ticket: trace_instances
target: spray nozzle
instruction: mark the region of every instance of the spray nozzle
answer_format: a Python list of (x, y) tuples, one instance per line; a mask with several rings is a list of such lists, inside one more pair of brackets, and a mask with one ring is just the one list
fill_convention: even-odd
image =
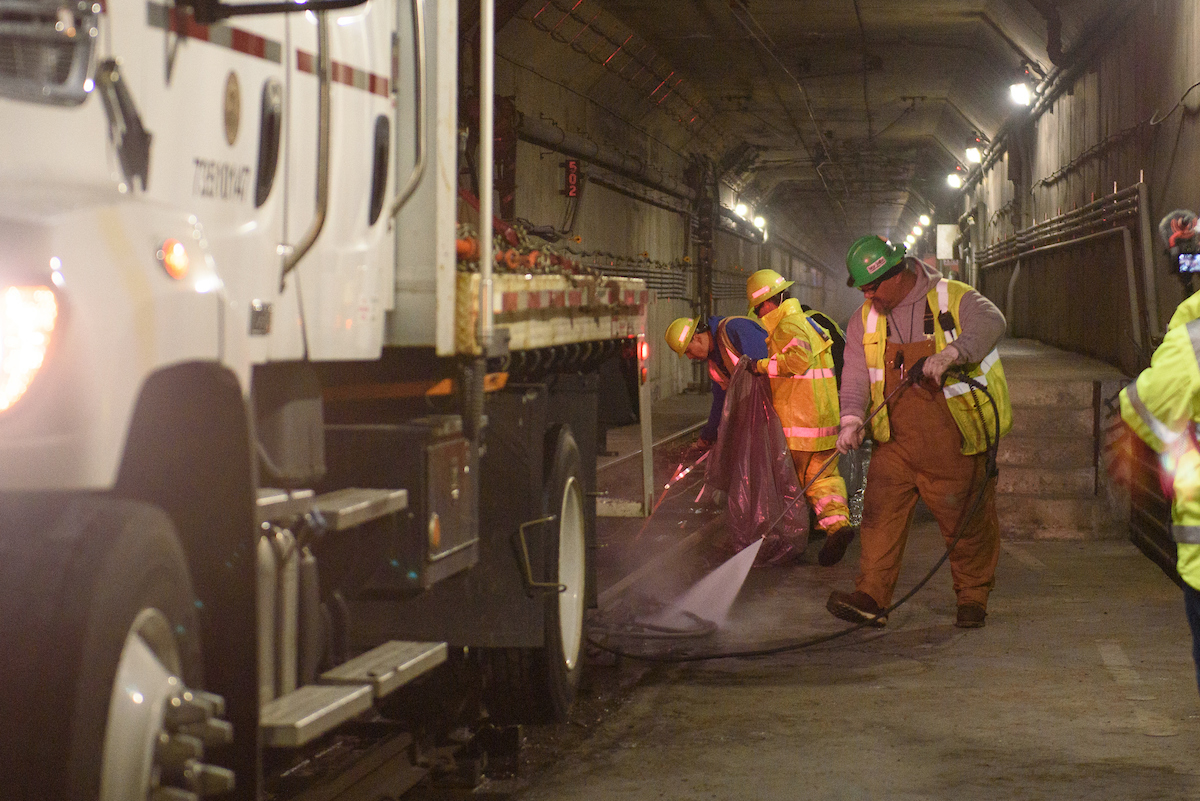
[(928, 357), (923, 356), (914, 363), (909, 370), (906, 377), (906, 382), (915, 384), (923, 380), (924, 376), (924, 367)]

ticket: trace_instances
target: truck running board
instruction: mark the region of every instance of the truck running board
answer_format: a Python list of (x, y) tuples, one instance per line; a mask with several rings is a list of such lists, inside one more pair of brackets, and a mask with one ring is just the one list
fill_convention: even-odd
[(257, 505), (259, 522), (272, 522), (313, 512), (320, 513), (330, 531), (340, 531), (352, 528), (407, 508), (408, 502), (408, 492), (404, 489), (381, 489), (345, 488), (317, 496), (310, 490), (264, 489), (258, 491)]
[(305, 686), (265, 704), (260, 715), (260, 728), (264, 745), (272, 747), (298, 747), (306, 744), (371, 708), (374, 700), (383, 697), (444, 662), (447, 656), (446, 643), (389, 641), (321, 675), (318, 684)]

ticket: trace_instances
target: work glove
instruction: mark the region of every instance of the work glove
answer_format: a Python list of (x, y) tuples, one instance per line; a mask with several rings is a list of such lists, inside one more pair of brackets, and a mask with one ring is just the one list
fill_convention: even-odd
[(701, 437), (686, 448), (682, 455), (682, 459), (684, 463), (693, 462), (697, 460), (711, 449), (714, 442)]
[(860, 446), (864, 438), (863, 420), (856, 416), (842, 416), (840, 423), (840, 428), (835, 448), (842, 454), (846, 454)]
[(927, 358), (924, 363), (923, 370), (923, 379), (940, 387), (945, 371), (957, 362), (960, 354), (955, 345), (949, 344), (941, 351)]

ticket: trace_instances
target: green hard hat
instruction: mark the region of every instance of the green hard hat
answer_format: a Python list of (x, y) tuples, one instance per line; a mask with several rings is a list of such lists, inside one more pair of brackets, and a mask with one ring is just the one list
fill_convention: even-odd
[(856, 240), (850, 248), (846, 257), (846, 263), (849, 273), (847, 285), (853, 287), (860, 287), (878, 279), (894, 267), (902, 262), (907, 252), (904, 244), (894, 245), (889, 241), (876, 235), (867, 235)]

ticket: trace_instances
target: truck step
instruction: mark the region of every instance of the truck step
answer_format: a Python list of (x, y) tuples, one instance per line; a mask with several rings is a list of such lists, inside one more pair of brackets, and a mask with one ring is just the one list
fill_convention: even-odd
[(430, 642), (389, 641), (339, 666), (321, 674), (319, 681), (324, 684), (343, 685), (355, 685), (368, 684), (374, 687), (375, 697), (383, 697), (447, 660), (447, 647), (445, 643)]
[(345, 488), (317, 496), (310, 490), (259, 489), (258, 494), (258, 519), (260, 523), (296, 516), (315, 511), (322, 515), (331, 531), (340, 531), (352, 528), (407, 508), (408, 494), (406, 489), (383, 489)]
[(272, 747), (298, 747), (307, 743), (371, 708), (374, 696), (373, 688), (366, 683), (355, 685), (308, 685), (278, 698), (264, 705), (260, 714), (260, 729), (264, 745)]

